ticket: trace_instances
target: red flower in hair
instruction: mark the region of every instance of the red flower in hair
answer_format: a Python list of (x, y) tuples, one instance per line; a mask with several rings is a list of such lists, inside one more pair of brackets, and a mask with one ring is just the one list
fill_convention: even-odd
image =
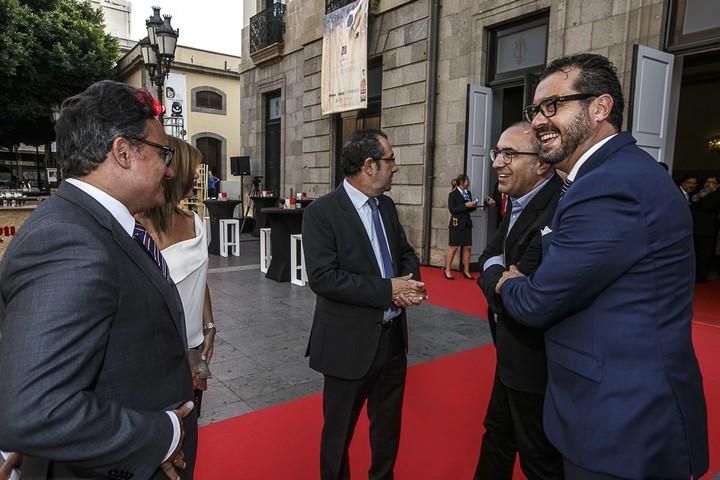
[(154, 117), (158, 117), (164, 113), (165, 109), (158, 99), (151, 95), (148, 91), (144, 89), (137, 89), (137, 100), (147, 106), (151, 107)]

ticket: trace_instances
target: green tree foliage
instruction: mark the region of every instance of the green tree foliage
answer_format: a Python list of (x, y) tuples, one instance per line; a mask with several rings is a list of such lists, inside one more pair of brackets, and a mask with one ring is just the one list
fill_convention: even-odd
[(0, 145), (10, 147), (22, 143), (33, 145), (50, 143), (54, 137), (51, 109), (57, 106), (66, 98), (80, 92), (95, 81), (113, 77), (113, 68), (119, 56), (119, 47), (117, 41), (103, 31), (103, 17), (101, 11), (93, 9), (90, 3), (73, 0), (0, 0), (0, 101)]

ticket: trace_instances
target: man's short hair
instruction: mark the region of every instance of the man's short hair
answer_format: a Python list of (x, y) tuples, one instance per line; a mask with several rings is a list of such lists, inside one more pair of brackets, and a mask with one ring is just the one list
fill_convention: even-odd
[[(65, 176), (84, 176), (96, 169), (98, 165), (104, 161), (116, 138), (121, 137), (131, 139), (146, 138), (146, 120), (154, 118), (155, 114), (153, 97), (145, 90), (135, 88), (123, 83), (109, 80), (103, 80), (93, 84), (81, 93), (65, 100), (62, 105), (60, 117), (55, 126), (58, 157), (58, 163)], [(134, 142), (135, 146), (140, 146), (139, 142)]]
[(580, 93), (588, 93), (609, 94), (613, 99), (613, 106), (607, 119), (618, 131), (622, 129), (624, 102), (622, 90), (617, 74), (617, 69), (607, 58), (601, 55), (584, 53), (582, 54), (570, 55), (553, 60), (545, 69), (541, 76), (540, 81), (552, 74), (560, 71), (567, 72), (572, 68), (580, 69), (580, 74), (575, 81), (574, 88)]
[(341, 163), (344, 175), (347, 177), (355, 176), (361, 169), (366, 158), (373, 158), (378, 165), (385, 152), (380, 142), (381, 137), (387, 139), (387, 135), (382, 131), (375, 129), (364, 129), (353, 133), (343, 145), (341, 156)]

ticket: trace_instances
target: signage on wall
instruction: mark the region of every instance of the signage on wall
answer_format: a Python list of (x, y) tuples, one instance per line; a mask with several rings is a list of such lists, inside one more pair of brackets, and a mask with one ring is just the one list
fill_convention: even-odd
[[(187, 120), (186, 109), (186, 78), (185, 74), (175, 73), (171, 72), (165, 82), (163, 100), (165, 108), (166, 118), (170, 118), (177, 119), (173, 122), (167, 122), (171, 125), (182, 125), (185, 130), (189, 129)], [(173, 135), (179, 134), (166, 125), (166, 133)]]
[(324, 16), (321, 80), (321, 106), (323, 115), (359, 109), (367, 107), (367, 46), (368, 0), (357, 0)]

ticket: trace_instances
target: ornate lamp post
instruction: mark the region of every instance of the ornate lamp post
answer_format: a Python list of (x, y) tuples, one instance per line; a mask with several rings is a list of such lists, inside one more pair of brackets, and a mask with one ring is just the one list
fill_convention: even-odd
[[(171, 64), (174, 59), (180, 29), (173, 29), (170, 22), (172, 17), (168, 15), (160, 16), (160, 7), (152, 7), (154, 14), (146, 20), (148, 36), (139, 41), (144, 65), (152, 84), (157, 87), (159, 101), (163, 105), (163, 92), (164, 80), (168, 77)], [(161, 113), (160, 121), (164, 120)]]

